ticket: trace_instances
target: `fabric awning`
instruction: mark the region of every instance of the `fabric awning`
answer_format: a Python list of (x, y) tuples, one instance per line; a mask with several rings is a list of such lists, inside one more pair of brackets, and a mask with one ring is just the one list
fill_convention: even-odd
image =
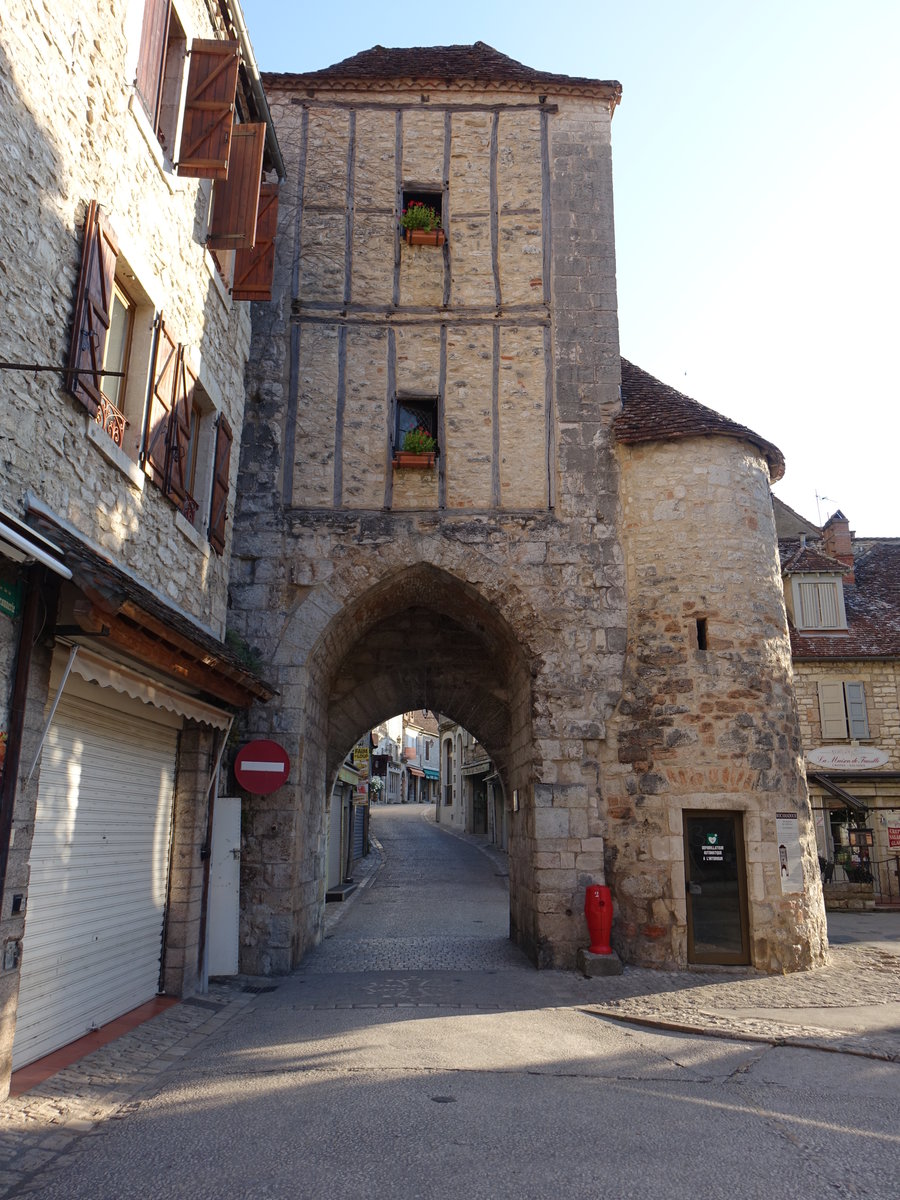
[(415, 767), (409, 766), (407, 769), (409, 774), (420, 778), (424, 778), (424, 774), (423, 770)]
[(425, 778), (431, 780), (435, 780), (435, 781), (439, 779), (439, 771), (425, 768), (424, 773)]
[(842, 788), (826, 775), (811, 771), (807, 776), (808, 780), (817, 784), (835, 798), (840, 800), (845, 807), (861, 813), (868, 813), (869, 809), (865, 803)]

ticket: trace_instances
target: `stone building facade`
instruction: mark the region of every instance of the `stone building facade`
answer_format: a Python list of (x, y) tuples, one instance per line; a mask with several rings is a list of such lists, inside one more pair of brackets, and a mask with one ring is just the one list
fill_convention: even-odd
[(226, 0), (115, 0), (104, 6), (10, 2), (0, 18), (0, 133), (8, 166), (0, 186), (0, 271), (6, 316), (0, 339), (0, 726), (6, 744), (0, 798), (0, 855), (3, 867), (0, 1080), (23, 1064), (165, 990), (180, 995), (202, 986), (208, 851), (217, 763), (235, 712), (273, 692), (224, 642), (233, 507), (244, 406), (243, 374), (251, 340), (249, 305), (238, 300), (241, 282), (260, 275), (255, 238), (228, 223), (258, 225), (264, 178), (275, 181), (282, 163), (238, 3)]
[[(250, 972), (287, 972), (321, 935), (325, 798), (348, 746), (387, 715), (421, 706), (448, 715), (477, 737), (499, 773), (509, 824), (511, 935), (540, 966), (570, 966), (584, 940), (583, 887), (607, 880), (615, 892), (617, 949), (628, 961), (683, 966), (696, 956), (700, 882), (685, 883), (687, 858), (711, 879), (707, 899), (731, 869), (742, 925), (736, 960), (783, 971), (823, 961), (824, 919), (802, 768), (768, 483), (783, 467), (776, 449), (633, 369), (630, 384), (618, 349), (610, 137), (619, 84), (536, 72), (479, 43), (474, 46), (369, 51), (321, 72), (265, 78), (287, 163), (272, 305), (255, 311), (231, 589), (231, 620), (262, 655), (281, 695), (277, 707), (253, 709), (249, 729), (282, 740), (295, 766), (285, 789), (247, 804), (243, 854), (242, 966)], [(430, 246), (407, 243), (400, 216), (413, 202), (433, 208), (441, 230)], [(405, 432), (416, 425), (436, 443), (434, 461), (410, 467), (400, 458)]]
[(794, 681), (816, 828), (818, 852), (825, 864), (825, 898), (830, 907), (867, 907), (900, 904), (900, 538), (855, 536), (847, 518), (838, 509), (821, 529), (777, 503), (779, 540), (790, 623)]

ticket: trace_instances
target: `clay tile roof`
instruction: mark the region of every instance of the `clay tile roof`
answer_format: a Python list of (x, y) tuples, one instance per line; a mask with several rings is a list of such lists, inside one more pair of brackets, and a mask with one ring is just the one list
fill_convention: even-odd
[(613, 424), (615, 440), (627, 444), (709, 436), (723, 436), (749, 442), (759, 450), (768, 463), (771, 480), (776, 482), (784, 473), (784, 457), (775, 446), (749, 429), (710, 409), (663, 383), (623, 358), (621, 362), (623, 407)]
[[(811, 573), (830, 573), (845, 574), (848, 569), (846, 565), (810, 546), (797, 546), (793, 548), (779, 546), (782, 551), (782, 574)], [(783, 550), (788, 550), (786, 555)]]
[(846, 634), (828, 636), (800, 633), (792, 627), (790, 631), (793, 657), (800, 659), (832, 659), (843, 660), (900, 657), (900, 538), (886, 539), (865, 539), (862, 544), (865, 548), (856, 554), (854, 565), (854, 584), (844, 584), (844, 597), (848, 629)]
[(407, 80), (434, 84), (459, 82), (495, 84), (499, 82), (529, 86), (545, 86), (568, 91), (588, 91), (607, 95), (617, 103), (621, 96), (621, 84), (616, 81), (604, 81), (538, 71), (515, 60), (480, 41), (470, 45), (389, 48), (378, 45), (319, 71), (304, 73), (265, 73), (263, 79), (266, 87), (319, 87), (342, 86), (389, 80)]

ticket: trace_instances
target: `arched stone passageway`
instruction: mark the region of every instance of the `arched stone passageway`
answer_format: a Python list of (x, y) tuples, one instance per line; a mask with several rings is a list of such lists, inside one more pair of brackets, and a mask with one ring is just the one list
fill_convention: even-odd
[[(524, 792), (534, 775), (532, 730), (534, 650), (477, 588), (443, 568), (421, 563), (388, 574), (357, 595), (324, 623), (304, 662), (289, 660), (282, 664), (283, 696), (298, 693), (295, 803), (258, 797), (250, 802), (251, 818), (245, 822), (245, 854), (242, 969), (267, 973), (289, 970), (320, 936), (324, 901), (325, 812), (331, 785), (347, 752), (365, 732), (396, 713), (424, 707), (448, 716), (475, 733), (496, 766), (507, 796), (516, 788)], [(527, 876), (528, 851), (511, 840), (511, 856), (521, 867), (511, 871), (511, 932), (516, 936), (520, 905), (515, 890)], [(324, 615), (328, 608), (321, 602), (314, 610)]]

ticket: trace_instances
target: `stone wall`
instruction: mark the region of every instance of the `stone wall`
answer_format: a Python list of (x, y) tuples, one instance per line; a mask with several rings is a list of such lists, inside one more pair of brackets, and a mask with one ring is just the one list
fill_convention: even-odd
[[(89, 201), (98, 200), (117, 236), (139, 311), (131, 367), (146, 376), (147, 364), (139, 362), (138, 341), (148, 342), (153, 310), (162, 312), (173, 339), (189, 347), (212, 403), (224, 412), (239, 439), (243, 404), (243, 370), (249, 345), (248, 305), (233, 305), (203, 242), (210, 184), (176, 177), (132, 89), (144, 4), (119, 0), (100, 6), (9, 1), (0, 26), (0, 134), (8, 165), (0, 184), (0, 258), (5, 263), (3, 357), (9, 361), (63, 365), (67, 358), (86, 209)], [(59, 375), (4, 372), (0, 382), (0, 456), (4, 478), (4, 505), (19, 513), (27, 489), (165, 597), (220, 634), (224, 631), (228, 558), (211, 552), (203, 528), (192, 529), (136, 465), (141, 413), (135, 413), (121, 450), (91, 425), (84, 410), (62, 387)], [(188, 36), (214, 36), (203, 0), (181, 0), (176, 6)], [(232, 484), (237, 476), (238, 445), (232, 456)]]
[[(763, 970), (792, 970), (823, 961), (826, 934), (812, 819), (803, 775), (800, 735), (792, 689), (790, 650), (777, 558), (775, 531), (765, 463), (748, 445), (727, 439), (708, 439), (620, 448), (622, 525), (628, 592), (628, 644), (623, 692), (604, 750), (608, 881), (615, 891), (617, 948), (631, 961), (684, 966), (687, 952), (683, 810), (720, 810), (742, 813), (746, 858), (752, 963)], [(804, 892), (781, 894), (775, 812), (784, 809), (798, 812), (803, 856)], [(705, 620), (706, 650), (699, 647), (698, 620)]]

